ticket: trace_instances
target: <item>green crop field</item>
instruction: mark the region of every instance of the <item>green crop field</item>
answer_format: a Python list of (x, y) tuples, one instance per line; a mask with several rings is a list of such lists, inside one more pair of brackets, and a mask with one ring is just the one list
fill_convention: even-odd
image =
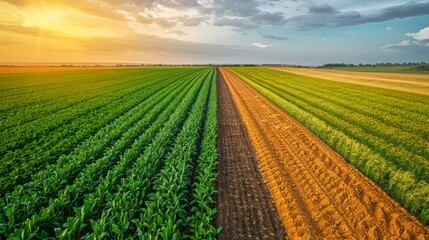
[(375, 4), (364, 4), (360, 1), (214, 0), (175, 0), (171, 1), (125, 0), (0, 0), (0, 240), (23, 240), (52, 239), (81, 240), (140, 239), (144, 240), (341, 239), (429, 239), (429, 0), (385, 1)]
[(266, 96), (309, 129), (366, 175), (380, 185), (383, 189), (424, 222), (428, 223), (429, 217), (429, 97), (422, 95), (318, 79), (269, 69), (244, 67), (246, 68), (228, 68), (247, 83)]
[[(264, 194), (260, 188), (271, 173), (259, 172), (260, 163), (265, 163), (264, 154), (255, 155), (254, 160), (249, 160), (258, 150), (253, 138), (246, 135), (245, 129), (251, 133), (269, 131), (261, 127), (270, 125), (259, 115), (252, 120), (261, 128), (251, 128), (242, 110), (258, 105), (256, 92), (239, 79), (244, 81), (271, 100), (270, 105), (276, 104), (304, 125), (300, 127), (313, 137), (307, 128), (383, 189), (419, 219), (408, 227), (422, 237), (420, 228), (429, 222), (429, 98), (425, 95), (341, 82), (319, 79), (262, 67), (229, 67), (232, 73), (225, 74), (226, 69), (205, 66), (195, 67), (169, 67), (91, 69), (61, 69), (50, 72), (29, 72), (0, 74), (0, 223), (0, 239), (215, 239), (270, 236), (280, 239), (296, 230), (289, 220), (283, 222), (276, 213), (296, 213), (291, 219), (303, 217), (290, 204), (276, 205), (268, 210), (265, 205), (274, 199), (284, 197), (272, 192), (269, 184)], [(403, 228), (402, 222), (392, 222), (397, 214), (375, 208), (367, 213), (377, 221), (385, 221), (388, 227)], [(301, 153), (313, 148), (313, 144), (292, 145), (302, 137), (303, 130), (289, 143)], [(270, 217), (285, 230), (270, 230), (264, 221)], [(320, 216), (318, 201), (307, 220), (313, 221), (312, 216)], [(281, 163), (288, 161), (290, 155), (268, 158)], [(299, 169), (285, 168), (271, 165), (274, 173)], [(299, 174), (314, 174), (315, 170), (300, 166)], [(280, 179), (281, 184), (302, 184), (304, 192), (306, 181), (286, 183), (288, 179)], [(344, 222), (354, 219), (354, 212), (344, 214)], [(374, 184), (360, 174), (362, 185)], [(364, 190), (355, 191), (364, 198), (378, 194), (366, 195)], [(294, 191), (283, 189), (285, 196), (293, 196)], [(381, 197), (380, 204), (393, 205)], [(307, 203), (301, 197), (292, 201), (302, 201), (304, 207)], [(401, 210), (410, 216), (401, 206), (390, 207)], [(330, 224), (333, 232), (340, 225)], [(356, 182), (342, 188), (353, 188)], [(344, 171), (344, 178), (353, 178)], [(273, 137), (289, 134), (265, 135)], [(264, 114), (266, 110), (254, 107)], [(386, 217), (379, 217), (382, 210)], [(335, 155), (343, 163), (343, 158)]]
[(39, 238), (64, 238), (68, 239), (91, 238), (119, 238), (130, 237), (148, 239), (174, 239), (185, 236), (196, 239), (209, 239), (217, 235), (219, 230), (212, 225), (216, 211), (214, 199), (217, 160), (216, 139), (216, 72), (214, 67), (189, 67), (185, 68), (157, 68), (6, 74), (0, 75), (1, 146), (0, 173), (0, 235), (18, 239)]

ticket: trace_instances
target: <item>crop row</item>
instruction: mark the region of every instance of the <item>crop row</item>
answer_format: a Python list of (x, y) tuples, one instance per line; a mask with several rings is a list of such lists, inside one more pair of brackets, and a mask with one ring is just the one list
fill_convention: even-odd
[[(163, 76), (171, 76), (175, 73), (184, 76), (193, 69), (183, 69), (181, 71), (176, 68), (166, 68), (162, 69), (156, 68), (146, 69), (144, 75), (141, 74), (141, 70), (131, 69), (119, 71), (115, 70), (103, 71), (83, 71), (69, 72), (65, 75), (63, 72), (39, 73), (1, 74), (0, 79), (0, 96), (7, 97), (0, 108), (0, 112), (13, 116), (27, 111), (31, 111), (34, 106), (51, 115), (55, 110), (51, 105), (63, 104), (67, 102), (74, 103), (85, 100), (85, 97), (94, 97), (102, 93), (116, 89), (138, 84), (145, 81)], [(22, 117), (30, 118), (35, 116), (31, 114)]]
[[(13, 222), (8, 223), (12, 227), (17, 222), (26, 218), (33, 214), (51, 198), (57, 195), (66, 198), (64, 194), (55, 194), (73, 181), (75, 186), (89, 187), (83, 184), (75, 184), (90, 179), (94, 184), (94, 174), (100, 174), (100, 167), (106, 167), (107, 164), (111, 164), (124, 150), (147, 126), (151, 121), (168, 102), (172, 97), (167, 98), (170, 89), (174, 89), (179, 82), (155, 94), (150, 98), (140, 104), (130, 112), (117, 119), (114, 124), (108, 126), (102, 129), (74, 150), (72, 154), (62, 156), (56, 165), (51, 166), (35, 175), (32, 181), (22, 186), (18, 186), (14, 192), (7, 197), (8, 205), (4, 210), (12, 216), (16, 216)], [(27, 204), (27, 208), (21, 208), (17, 207), (31, 199), (37, 200)], [(93, 163), (82, 172), (82, 168), (93, 161)], [(112, 146), (108, 146), (115, 138), (119, 138)], [(103, 156), (99, 158), (96, 157), (98, 152), (102, 152)], [(72, 193), (69, 188), (65, 191), (68, 196)], [(166, 98), (163, 102), (158, 102), (159, 98)], [(79, 173), (79, 178), (75, 180)], [(121, 134), (127, 129), (126, 133)]]
[(272, 70), (258, 68), (230, 68), (233, 72), (298, 120), (365, 174), (379, 184), (383, 189), (400, 202), (409, 210), (425, 222), (429, 221), (429, 174), (428, 129), (423, 129), (427, 122), (429, 110), (427, 103), (427, 97), (420, 95), (323, 80)]
[[(139, 101), (109, 123), (100, 128), (66, 155), (62, 155), (56, 162), (33, 176), (33, 180), (23, 185), (16, 186), (14, 191), (1, 196), (0, 235), (22, 239), (52, 237), (74, 239), (84, 237), (109, 238), (140, 237), (144, 235), (151, 238), (164, 236), (164, 239), (182, 238), (191, 233), (196, 239), (204, 235), (207, 239), (216, 237), (219, 230), (212, 226), (215, 209), (213, 198), (215, 191), (213, 183), (216, 178), (216, 99), (215, 72), (213, 68), (191, 69), (185, 77), (169, 74), (170, 79), (157, 88), (145, 88)], [(153, 224), (148, 214), (153, 211), (154, 204), (163, 202), (155, 215), (157, 225), (155, 233), (147, 230), (148, 225)], [(160, 212), (180, 217), (172, 218)]]
[[(10, 191), (14, 186), (26, 182), (34, 171), (43, 169), (48, 164), (52, 164), (61, 154), (66, 154), (72, 149), (81, 141), (92, 135), (100, 128), (109, 124), (117, 118), (136, 106), (157, 91), (172, 83), (172, 79), (176, 79), (175, 75), (168, 77), (162, 75), (155, 78), (141, 81), (137, 84), (132, 85), (125, 89), (116, 91), (115, 89), (110, 90), (89, 101), (83, 102), (46, 117), (40, 119), (14, 128), (8, 129), (0, 134), (2, 141), (0, 145), (1, 158), (0, 162), (2, 166), (0, 173), (0, 190), (3, 192)], [(182, 73), (182, 77), (188, 75), (192, 73), (188, 70), (186, 75)]]

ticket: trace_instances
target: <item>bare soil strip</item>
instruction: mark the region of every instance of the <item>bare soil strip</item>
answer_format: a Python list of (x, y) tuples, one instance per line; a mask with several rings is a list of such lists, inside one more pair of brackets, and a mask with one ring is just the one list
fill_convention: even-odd
[(218, 194), (217, 205), (218, 210), (217, 219), (217, 225), (224, 227), (219, 236), (219, 239), (285, 239), (285, 231), (269, 193), (258, 169), (258, 161), (253, 150), (244, 125), (230, 94), (227, 86), (222, 76), (218, 73), (217, 79), (218, 109), (218, 132), (219, 136), (218, 140), (219, 158)]
[(264, 180), (267, 184), (279, 212), (282, 221), (290, 238), (305, 239), (429, 239), (429, 228), (425, 226), (409, 213), (375, 184), (342, 158), (302, 125), (269, 100), (226, 69), (221, 69), (236, 104), (246, 126), (250, 138), (260, 163), (260, 167)]
[(272, 69), (289, 72), (295, 74), (318, 78), (330, 80), (378, 87), (384, 88), (429, 95), (429, 75), (410, 74), (390, 73), (364, 72), (358, 72), (335, 70), (326, 69), (306, 68), (278, 67), (273, 67)]

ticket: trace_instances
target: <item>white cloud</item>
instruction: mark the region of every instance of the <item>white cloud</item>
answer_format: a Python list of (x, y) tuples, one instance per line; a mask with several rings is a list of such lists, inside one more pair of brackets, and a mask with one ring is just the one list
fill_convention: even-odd
[(386, 30), (391, 31), (389, 30), (393, 30), (393, 27), (387, 27)]
[(408, 33), (404, 34), (412, 39), (408, 40), (406, 40), (399, 42), (401, 43), (388, 44), (381, 47), (383, 49), (397, 49), (403, 47), (408, 47), (419, 46), (428, 47), (429, 45), (429, 27), (426, 27), (415, 33)]
[(388, 49), (396, 47), (403, 47), (410, 46), (411, 44), (409, 40), (406, 40), (402, 41), (400, 43), (392, 44), (388, 44), (384, 46), (382, 46), (382, 49)]
[(415, 39), (420, 41), (429, 40), (429, 27), (428, 27), (421, 29), (419, 32), (415, 33), (406, 33), (406, 36), (411, 37)]
[(272, 46), (272, 45), (260, 43), (253, 43), (251, 44), (257, 48), (262, 48), (262, 49)]
[(325, 41), (340, 41), (343, 39), (337, 38), (323, 38), (320, 40)]

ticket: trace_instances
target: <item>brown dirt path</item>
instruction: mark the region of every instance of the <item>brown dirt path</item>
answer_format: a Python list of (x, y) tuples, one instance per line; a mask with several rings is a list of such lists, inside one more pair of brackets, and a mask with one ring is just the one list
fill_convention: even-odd
[(218, 111), (218, 132), (219, 136), (218, 140), (219, 158), (218, 195), (217, 204), (218, 212), (216, 221), (218, 225), (224, 227), (218, 239), (285, 239), (285, 231), (276, 210), (266, 186), (263, 182), (257, 165), (258, 161), (253, 150), (244, 125), (225, 82), (219, 72), (217, 77)]
[(429, 95), (429, 75), (417, 74), (386, 73), (372, 72), (357, 72), (340, 70), (336, 70), (313, 68), (304, 68), (282, 67), (271, 67), (271, 69), (289, 72), (290, 73), (335, 81), (344, 82), (390, 89)]
[(429, 229), (421, 223), (391, 198), (380, 188), (342, 158), (302, 125), (269, 100), (226, 69), (221, 69), (236, 104), (245, 124), (260, 163), (261, 172), (273, 198), (289, 237), (296, 239), (429, 239)]

